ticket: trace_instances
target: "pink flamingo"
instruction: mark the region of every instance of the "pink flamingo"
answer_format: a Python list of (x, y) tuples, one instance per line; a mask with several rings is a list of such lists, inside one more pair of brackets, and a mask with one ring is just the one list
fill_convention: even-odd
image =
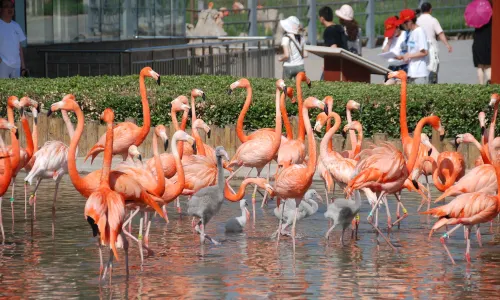
[[(2, 244), (5, 240), (5, 234), (3, 226), (2, 213), (2, 205), (3, 195), (6, 193), (11, 181), (13, 173), (11, 165), (11, 158), (9, 153), (5, 146), (4, 141), (0, 135), (0, 161), (3, 167), (3, 171), (0, 176), (0, 227), (2, 235)], [(0, 129), (6, 129), (10, 130), (12, 134), (11, 141), (13, 144), (17, 142), (18, 143), (16, 135), (17, 135), (16, 128), (13, 124), (2, 118), (0, 118)]]
[[(128, 156), (128, 148), (132, 145), (140, 146), (149, 133), (151, 124), (149, 104), (148, 103), (146, 88), (144, 80), (145, 77), (153, 77), (160, 85), (160, 75), (152, 70), (150, 67), (146, 67), (141, 70), (139, 77), (141, 100), (143, 108), (143, 126), (139, 127), (135, 124), (131, 122), (121, 122), (114, 126), (114, 136), (113, 155), (122, 155), (124, 161)], [(99, 140), (89, 151), (86, 156), (85, 161), (92, 155), (91, 164), (97, 155), (104, 150), (104, 145), (106, 137), (102, 135)]]
[[(346, 158), (355, 159), (355, 158), (359, 153), (361, 149), (361, 142), (358, 141), (355, 134), (353, 130), (349, 130), (349, 136), (351, 143), (352, 150), (348, 150), (342, 151), (341, 155)], [(354, 121), (352, 121), (351, 112), (353, 110), (359, 110), (361, 106), (360, 105), (359, 103), (353, 100), (349, 100), (346, 104), (346, 117), (349, 125), (350, 124)]]

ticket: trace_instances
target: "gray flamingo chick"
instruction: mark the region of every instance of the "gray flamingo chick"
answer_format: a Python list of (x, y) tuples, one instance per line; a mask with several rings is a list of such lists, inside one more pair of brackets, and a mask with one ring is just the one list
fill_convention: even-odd
[(246, 200), (242, 199), (241, 201), (240, 199), (240, 206), (242, 214), (241, 216), (233, 218), (227, 221), (225, 225), (225, 232), (228, 233), (238, 233), (243, 232), (243, 230), (250, 216), (250, 214), (247, 208), (248, 204)]
[(324, 237), (329, 240), (329, 234), (339, 223), (342, 227), (342, 234), (340, 240), (343, 246), (343, 236), (346, 229), (350, 225), (352, 221), (358, 213), (360, 209), (361, 205), (361, 197), (359, 191), (355, 190), (354, 201), (341, 198), (337, 198), (332, 203), (328, 205), (327, 210), (324, 214), (325, 218), (330, 218), (333, 220), (333, 224)]

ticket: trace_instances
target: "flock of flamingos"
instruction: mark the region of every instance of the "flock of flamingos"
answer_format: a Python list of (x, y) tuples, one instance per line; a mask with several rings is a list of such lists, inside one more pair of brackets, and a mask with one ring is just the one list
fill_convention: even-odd
[[(246, 99), (237, 122), (237, 135), (242, 143), (231, 160), (222, 146), (214, 148), (202, 142), (198, 129), (210, 134), (210, 128), (195, 114), (195, 102), (198, 97), (205, 99), (205, 93), (197, 88), (191, 91), (191, 104), (186, 96), (179, 96), (171, 102), (171, 115), (176, 131), (171, 138), (171, 153), (158, 153), (158, 138), (167, 151), (169, 138), (163, 125), (155, 126), (152, 145), (154, 156), (143, 163), (137, 147), (141, 145), (150, 131), (150, 114), (144, 78), (151, 77), (160, 85), (160, 75), (147, 66), (141, 70), (139, 80), (144, 119), (142, 128), (128, 121), (114, 125), (113, 109), (106, 108), (100, 117), (107, 125), (106, 132), (86, 155), (92, 160), (103, 151), (103, 168), (83, 176), (78, 173), (76, 161), (79, 141), (84, 128), (84, 115), (73, 95), (68, 94), (62, 100), (51, 105), (48, 115), (61, 110), (71, 141), (69, 147), (60, 141), (48, 141), (39, 149), (37, 134), (37, 118), (40, 108), (37, 102), (27, 97), (9, 96), (7, 104), (8, 120), (0, 119), (0, 129), (10, 130), (11, 144), (7, 146), (1, 141), (0, 158), (1, 174), (0, 195), (4, 195), (12, 182), (11, 208), (14, 213), (14, 186), (16, 176), (23, 167), (28, 173), (24, 182), (37, 184), (28, 200), (25, 195), (25, 213), (29, 202), (34, 213), (36, 207), (36, 193), (42, 179), (53, 179), (55, 183), (53, 206), (54, 211), (60, 180), (67, 173), (76, 190), (87, 199), (84, 215), (98, 241), (100, 257), (100, 277), (105, 278), (108, 269), (111, 277), (113, 258), (118, 259), (117, 247), (125, 249), (126, 267), (128, 273), (128, 238), (138, 243), (141, 257), (144, 249), (149, 251), (148, 244), (151, 219), (150, 212), (160, 215), (167, 223), (166, 204), (176, 201), (179, 210), (179, 195), (188, 195), (187, 214), (193, 216), (193, 227), (200, 236), (201, 244), (207, 239), (215, 244), (219, 243), (205, 233), (205, 226), (220, 209), (224, 200), (240, 203), (243, 215), (227, 223), (243, 227), (249, 215), (244, 198), (246, 185), (255, 184), (252, 196), (253, 216), (255, 222), (255, 199), (258, 186), (265, 190), (263, 204), (268, 196), (276, 198), (279, 222), (276, 236), (291, 234), (294, 250), (296, 221), (307, 216), (303, 206), (312, 194), (321, 200), (320, 196), (310, 189), (316, 170), (324, 181), (327, 204), (326, 217), (334, 221), (325, 238), (337, 224), (342, 227), (342, 234), (352, 224), (357, 231), (361, 201), (360, 191), (364, 193), (372, 208), (367, 220), (380, 236), (395, 250), (389, 239), (381, 231), (378, 225), (378, 209), (385, 205), (388, 219), (388, 229), (402, 221), (408, 214), (400, 196), (403, 188), (422, 194), (422, 205), (427, 204), (427, 211), (421, 212), (438, 218), (429, 235), (444, 226), (453, 225), (440, 239), (452, 262), (455, 263), (445, 243), (452, 233), (463, 225), (467, 244), (466, 259), (470, 262), (470, 232), (475, 224), (477, 239), (481, 245), (480, 224), (492, 221), (500, 213), (500, 199), (497, 192), (500, 175), (500, 164), (496, 161), (499, 138), (495, 138), (494, 131), (500, 96), (493, 94), (489, 104), (494, 107), (494, 114), (488, 130), (484, 113), (480, 113), (479, 118), (483, 136), (480, 143), (469, 133), (456, 136), (456, 143), (473, 143), (478, 147), (481, 155), (476, 162), (476, 166), (466, 174), (464, 159), (459, 152), (439, 152), (422, 132), (424, 125), (430, 125), (444, 137), (444, 130), (438, 116), (422, 116), (411, 137), (408, 130), (406, 115), (406, 74), (402, 71), (390, 73), (389, 77), (401, 79), (400, 126), (403, 152), (388, 143), (361, 150), (363, 134), (361, 123), (351, 120), (351, 110), (359, 109), (359, 104), (352, 100), (347, 103), (347, 124), (342, 131), (348, 132), (353, 151), (337, 152), (332, 145), (332, 137), (341, 126), (341, 118), (333, 109), (333, 97), (327, 97), (322, 101), (312, 97), (303, 100), (301, 86), (304, 81), (310, 86), (310, 81), (303, 72), (297, 75), (295, 91), (279, 79), (276, 83), (276, 128), (263, 128), (246, 135), (243, 130), (244, 117), (252, 102), (252, 90), (250, 82), (243, 78), (230, 85), (229, 94), (237, 88), (246, 89)], [(432, 181), (443, 194), (435, 202), (451, 196), (457, 197), (447, 204), (430, 209), (430, 188), (417, 181), (421, 175), (432, 175)], [(286, 97), (299, 106), (299, 124), (298, 135), (294, 137), (286, 110)], [(242, 167), (257, 168), (257, 178), (248, 178), (249, 171), (236, 193), (228, 183)], [(318, 113), (314, 130), (320, 131), (326, 123), (326, 133), (322, 140), (318, 155), (309, 113), (317, 109)], [(19, 110), (23, 131), (26, 137), (26, 148), (20, 147), (13, 109)], [(395, 195), (397, 202), (396, 221), (392, 222), (387, 195)], [(346, 199), (327, 200), (335, 185), (343, 189), (346, 195)], [(138, 237), (131, 234), (131, 220), (141, 211)], [(110, 248), (108, 265), (103, 266), (102, 252), (105, 245)], [(121, 155), (124, 161), (111, 169), (112, 155)], [(277, 162), (277, 170), (270, 181), (270, 165), (273, 160)], [(29, 109), (34, 116), (31, 130), (25, 114)], [(68, 116), (68, 112), (73, 112), (77, 118), (76, 131)], [(185, 131), (191, 108), (191, 136)], [(261, 171), (267, 166), (267, 178), (260, 178)], [(182, 120), (179, 125), (177, 112), (182, 112)], [(228, 178), (223, 177), (225, 169), (231, 172)], [(291, 233), (283, 231), (289, 224), (292, 228)], [(283, 121), (287, 136), (282, 135)], [(3, 224), (1, 237), (5, 240)]]

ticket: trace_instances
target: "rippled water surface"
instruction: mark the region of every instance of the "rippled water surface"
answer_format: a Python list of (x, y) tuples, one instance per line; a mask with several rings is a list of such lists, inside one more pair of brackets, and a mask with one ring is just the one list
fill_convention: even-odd
[[(463, 230), (457, 230), (447, 244), (458, 265), (452, 266), (439, 241), (440, 234), (436, 234), (429, 242), (427, 236), (433, 220), (415, 214), (419, 199), (416, 194), (402, 193), (410, 215), (399, 229), (393, 229), (391, 239), (399, 251), (394, 252), (381, 240), (377, 247), (374, 232), (366, 221), (370, 205), (363, 201), (359, 239), (355, 241), (350, 239), (350, 231), (346, 231), (346, 245), (341, 247), (337, 230), (328, 243), (324, 238), (329, 222), (323, 217), (326, 207), (323, 203), (315, 215), (298, 223), (298, 235), (296, 252), (294, 257), (290, 238), (283, 237), (277, 249), (275, 240), (270, 238), (278, 223), (273, 214), (275, 203), (271, 202), (267, 208), (261, 209), (258, 195), (257, 223), (249, 222), (244, 234), (228, 235), (224, 234), (224, 222), (230, 218), (240, 214), (238, 203), (225, 202), (219, 214), (207, 225), (206, 232), (223, 244), (219, 246), (207, 245), (200, 246), (199, 237), (191, 230), (191, 219), (185, 216), (181, 219), (174, 209), (169, 208), (170, 221), (168, 225), (157, 217), (153, 220), (150, 245), (155, 254), (147, 257), (142, 272), (137, 244), (130, 243), (130, 277), (125, 276), (123, 251), (119, 249), (120, 261), (114, 263), (112, 286), (108, 281), (98, 282), (99, 264), (98, 249), (90, 228), (83, 216), (85, 200), (73, 188), (68, 178), (63, 179), (57, 204), (56, 217), (52, 217), (51, 205), (54, 183), (48, 180), (43, 182), (39, 194), (32, 238), (30, 220), (24, 218), (24, 194), (21, 173), (16, 187), (15, 224), (13, 228), (8, 197), (4, 197), (2, 206), (3, 222), (6, 234), (5, 244), (0, 246), (0, 296), (12, 296), (44, 298), (94, 297), (110, 298), (149, 297), (180, 297), (204, 299), (211, 298), (287, 298), (412, 298), (416, 297), (431, 298), (497, 298), (500, 291), (500, 252), (499, 223), (495, 220), (492, 234), (486, 225), (482, 225), (483, 247), (479, 248), (473, 233), (472, 238), (472, 264), (467, 265), (464, 258), (465, 247)], [(322, 182), (314, 182), (313, 186), (323, 194)], [(134, 221), (133, 234), (138, 235), (138, 218)], [(387, 218), (381, 213), (380, 224), (385, 227)], [(395, 203), (390, 198), (391, 209), (394, 219)], [(106, 262), (108, 250), (104, 257)]]

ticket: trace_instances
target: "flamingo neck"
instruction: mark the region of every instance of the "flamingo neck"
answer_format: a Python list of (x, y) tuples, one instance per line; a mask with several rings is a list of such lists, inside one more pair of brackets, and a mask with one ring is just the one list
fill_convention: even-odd
[(32, 138), (34, 146), (34, 152), (35, 154), (38, 150), (38, 131), (37, 120), (36, 122), (34, 117), (33, 119), (33, 123), (32, 125), (33, 129), (32, 134)]
[[(351, 150), (352, 148), (355, 154), (355, 149), (357, 148), (358, 144), (354, 130), (350, 129), (349, 131), (349, 135), (351, 143)], [(352, 122), (351, 111), (347, 106), (346, 108), (346, 116), (349, 126)]]
[(333, 115), (335, 122), (333, 127), (328, 129), (323, 138), (320, 144), (320, 156), (325, 157), (327, 157), (329, 152), (334, 152), (333, 145), (331, 150), (327, 148), (330, 144), (332, 140), (332, 138), (335, 133), (339, 128), (341, 124), (341, 119), (339, 115), (337, 113), (331, 112), (328, 118), (328, 122), (330, 122), (330, 116)]
[[(226, 182), (224, 189), (224, 197), (228, 200), (232, 202), (236, 202), (241, 200), (244, 196), (247, 185), (252, 184), (257, 184), (258, 181), (254, 178), (245, 178), (247, 179), (243, 180), (237, 192), (233, 193), (230, 189), (228, 184)], [(242, 210), (244, 214), (244, 210), (242, 209)]]
[(243, 143), (249, 140), (249, 137), (244, 134), (243, 129), (243, 124), (245, 116), (247, 112), (248, 111), (252, 101), (252, 89), (250, 85), (250, 83), (246, 88), (246, 97), (244, 105), (240, 114), (237, 121), (236, 132), (238, 137), (242, 143)]
[[(279, 89), (276, 89), (276, 98), (275, 102), (276, 106), (276, 115), (275, 120), (276, 124), (275, 129), (275, 138), (272, 143), (272, 148), (275, 155), (278, 151), (281, 143), (282, 124), (282, 120), (280, 106), (280, 93)], [(283, 92), (281, 96), (284, 99), (286, 96), (286, 92)]]
[(76, 108), (75, 107), (74, 111), (77, 117), (77, 127), (73, 137), (71, 140), (70, 146), (68, 152), (68, 173), (71, 180), (76, 189), (84, 196), (89, 196), (89, 190), (88, 192), (86, 181), (84, 177), (81, 177), (77, 169), (76, 160), (76, 155), (78, 144), (82, 134), (84, 126), (84, 116), (79, 106), (75, 104)]
[[(177, 176), (177, 181), (174, 185), (174, 193), (173, 191), (174, 197), (171, 199), (166, 199), (168, 200), (172, 200), (176, 198), (177, 196), (181, 194), (185, 184), (185, 175), (178, 149), (176, 147), (172, 147), (172, 154), (174, 158), (176, 166)], [(174, 145), (180, 143), (176, 143), (178, 142), (176, 137), (174, 136), (172, 140)], [(156, 173), (159, 174), (163, 174), (162, 170), (161, 173)], [(181, 146), (182, 144), (181, 140), (180, 142)]]
[(21, 121), (25, 135), (27, 145), (26, 149), (27, 159), (28, 162), (30, 160), (34, 153), (34, 144), (33, 139), (28, 120), (27, 121), (26, 117), (22, 116)]
[[(178, 124), (176, 112), (172, 107), (171, 112), (171, 114), (172, 122), (176, 131), (185, 129), (186, 123), (184, 122), (184, 115), (186, 115), (186, 121), (187, 123), (187, 113), (188, 112), (184, 111), (183, 116), (181, 127), (179, 127), (179, 122)], [(176, 145), (180, 156), (182, 159), (183, 153), (183, 144), (180, 140), (178, 143), (172, 143), (173, 147)], [(184, 129), (180, 129), (183, 127)]]
[(68, 132), (70, 139), (74, 136), (75, 130), (73, 124), (70, 119), (67, 111), (65, 110), (61, 110), (63, 120), (65, 124), (68, 131)]
[(488, 134), (488, 145), (489, 157), (492, 157), (492, 155), (494, 152), (493, 145), (492, 147), (495, 134), (496, 118), (497, 118), (498, 108), (500, 101), (496, 101), (494, 107), (494, 112), (493, 116), (491, 120), (490, 127)]
[(284, 125), (286, 131), (286, 135), (288, 140), (292, 140), (293, 138), (293, 132), (292, 127), (289, 120), (286, 108), (286, 97), (281, 97), (280, 100), (280, 109)]
[[(333, 140), (331, 136), (328, 140), (328, 149), (327, 149), (329, 153), (334, 151), (333, 146)], [(334, 103), (330, 102), (328, 104), (328, 117), (333, 111), (333, 104)], [(331, 128), (331, 119), (329, 116), (327, 120), (326, 131), (328, 132)]]
[(103, 164), (100, 182), (100, 188), (109, 188), (109, 180), (111, 167), (113, 147), (113, 140), (114, 136), (113, 129), (113, 121), (107, 123), (106, 138), (103, 159)]
[(195, 98), (192, 94), (191, 97), (191, 115), (192, 121), (191, 119), (192, 124), (196, 121), (197, 117), (196, 118), (195, 105)]
[(217, 181), (218, 191), (223, 193), (225, 186), (224, 170), (222, 162), (222, 157), (220, 156), (216, 156), (217, 164)]
[[(4, 195), (8, 189), (10, 185), (11, 179), (13, 173), (13, 169), (11, 165), (11, 159), (8, 158), (3, 160), (4, 162), (4, 171), (0, 176), (0, 195)], [(8, 151), (5, 151), (5, 145), (3, 140), (1, 136), (0, 137), (0, 154), (3, 156), (8, 156)], [(17, 140), (14, 133), (14, 139)], [(11, 139), (12, 143), (15, 141)]]
[(479, 151), (484, 164), (491, 164), (490, 158), (489, 158), (487, 154), (487, 150), (485, 151), (484, 143), (482, 146), (474, 137), (472, 141), (472, 142), (476, 147)]
[(312, 130), (308, 113), (308, 108), (304, 106), (302, 109), (302, 113), (304, 121), (305, 128), (308, 136), (308, 147), (309, 159), (307, 163), (307, 172), (308, 170), (307, 179), (313, 178), (312, 177), (316, 169), (317, 161), (316, 144), (314, 136)]
[(144, 80), (144, 75), (140, 74), (139, 80), (140, 86), (140, 90), (141, 100), (143, 108), (143, 125), (141, 128), (139, 135), (136, 140), (135, 145), (138, 146), (143, 142), (149, 133), (151, 125), (150, 110), (148, 101), (147, 96), (146, 88)]
[[(20, 146), (19, 141), (16, 137), (16, 134), (11, 131), (10, 136), (11, 134), (11, 143), (13, 155), (11, 158), (11, 168), (14, 170), (18, 168), (20, 161)], [(15, 125), (14, 114), (13, 108), (7, 104), (7, 108), (8, 122), (14, 125)]]
[(421, 133), (424, 126), (425, 125), (430, 123), (432, 119), (437, 118), (436, 116), (429, 116), (431, 117), (426, 117), (421, 119), (418, 123), (415, 130), (414, 135), (411, 146), (411, 153), (406, 165), (407, 166), (408, 174), (411, 174), (416, 162), (419, 148), (421, 140)]
[[(358, 134), (356, 146), (353, 153), (354, 155), (355, 156), (360, 153), (363, 139), (363, 131), (362, 126), (359, 126), (358, 130)], [(352, 130), (349, 131), (352, 132)]]
[(195, 140), (196, 145), (197, 149), (197, 154), (202, 156), (206, 156), (206, 153), (203, 141), (202, 141), (201, 137), (198, 132), (197, 128), (193, 126), (192, 130), (192, 134)]
[(407, 117), (406, 113), (407, 107), (407, 80), (405, 79), (406, 80), (401, 80), (400, 101), (400, 133), (403, 145), (408, 142), (408, 138), (410, 138), (407, 123)]
[(302, 112), (303, 108), (303, 102), (302, 89), (301, 84), (303, 80), (305, 80), (304, 76), (297, 76), (296, 79), (296, 88), (298, 107), (299, 114), (298, 135), (298, 140), (302, 142), (306, 141), (305, 140), (305, 132), (306, 134), (305, 125), (305, 121), (304, 117), (301, 112)]
[(165, 177), (163, 171), (163, 169), (159, 155), (158, 148), (158, 139), (156, 133), (153, 136), (152, 142), (153, 152), (155, 162), (155, 166), (157, 177), (157, 186), (154, 191), (155, 194), (160, 196), (163, 195), (165, 188)]

